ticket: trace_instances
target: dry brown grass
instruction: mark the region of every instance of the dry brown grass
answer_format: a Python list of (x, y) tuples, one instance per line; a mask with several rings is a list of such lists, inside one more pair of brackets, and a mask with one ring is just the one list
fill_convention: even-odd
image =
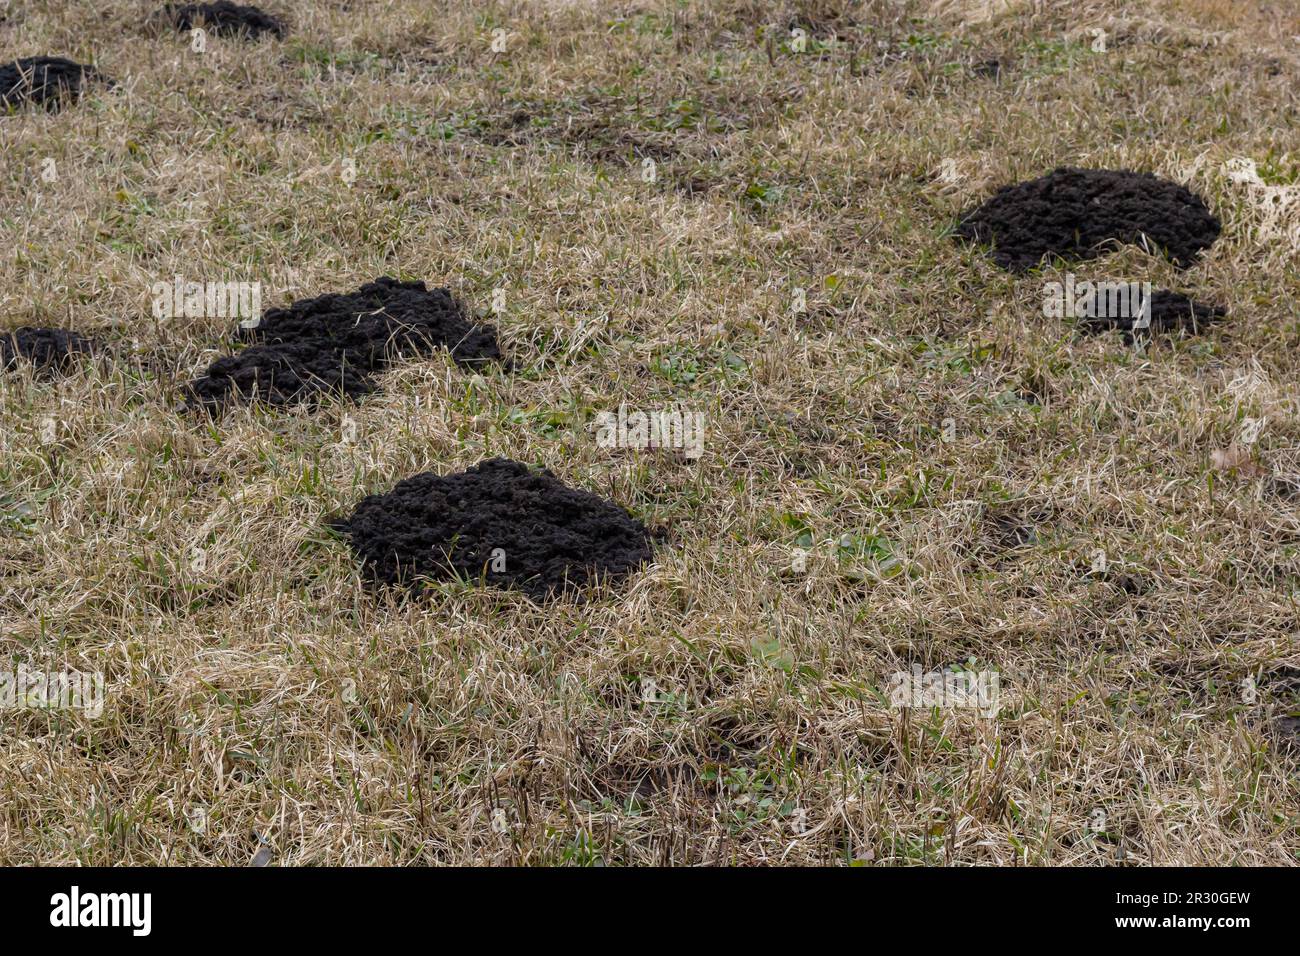
[[(1282, 3), (1239, 17), (1236, 4), (1042, 3), (861, 3), (623, 3), (266, 2), (295, 24), (283, 44), (210, 41), (206, 54), (139, 26), (151, 5), (12, 2), (0, 30), (8, 56), (58, 52), (93, 61), (120, 83), (61, 113), (0, 118), (0, 292), (6, 324), (69, 325), (113, 343), (115, 358), (52, 383), (22, 373), (0, 377), (0, 647), (10, 662), (104, 671), (109, 695), (102, 717), (26, 710), (0, 713), (0, 863), (247, 863), (265, 839), (279, 864), (517, 863), (1288, 864), (1297, 860), (1296, 756), (1276, 719), (1300, 706), (1296, 641), (1300, 553), (1296, 253), (1261, 234), (1248, 190), (1222, 171), (1229, 158), (1253, 157), (1274, 185), (1297, 181), (1297, 20)], [(322, 518), (414, 472), (458, 469), (495, 453), (542, 464), (672, 530), (673, 544), (621, 593), (539, 609), (516, 595), (445, 586), (405, 606), (372, 597)], [(309, 412), (235, 411), (210, 428), (175, 410), (177, 387), (218, 352), (228, 321), (154, 321), (148, 287), (175, 275), (262, 282), (267, 306), (393, 273), (447, 285), (483, 310), (505, 288), (500, 328), (522, 371), (472, 379), (443, 360), (405, 366), (367, 401)], [(1150, 278), (1231, 309), (1213, 334), (1139, 352), (1040, 317), (1042, 276), (1011, 277), (944, 236), (955, 215), (997, 185), (1068, 164), (1146, 168), (1189, 182), (1225, 220), (1223, 239), (1185, 276), (1132, 248), (1075, 271)], [(681, 401), (710, 418), (703, 459), (598, 449), (587, 424), (595, 410)], [(892, 671), (969, 661), (1002, 672), (1001, 712), (891, 710), (882, 694)], [(765, 22), (806, 23), (819, 46), (797, 56), (759, 36)], [(1238, 444), (1244, 418), (1268, 422), (1249, 455), (1213, 456)], [(793, 548), (817, 543), (804, 574), (790, 569)], [(809, 289), (809, 314), (790, 315), (793, 288)], [(1090, 52), (1090, 27), (1109, 30), (1108, 53)], [(970, 71), (995, 56), (1006, 66), (997, 80)], [(507, 54), (488, 48), (495, 27), (510, 32)], [(348, 156), (359, 172), (351, 188), (338, 175)]]

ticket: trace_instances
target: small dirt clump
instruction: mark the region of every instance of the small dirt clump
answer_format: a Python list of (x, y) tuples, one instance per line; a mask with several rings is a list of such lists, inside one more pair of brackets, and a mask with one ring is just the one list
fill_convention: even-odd
[(255, 38), (266, 33), (282, 39), (288, 31), (283, 21), (254, 6), (239, 5), (227, 0), (217, 0), (217, 2), (178, 5), (170, 4), (164, 7), (163, 15), (175, 25), (178, 30), (185, 31), (200, 27), (219, 35), (249, 38)]
[(1099, 334), (1112, 329), (1119, 329), (1130, 343), (1136, 335), (1198, 334), (1227, 315), (1227, 309), (1197, 302), (1182, 294), (1168, 290), (1156, 290), (1150, 294), (1149, 327), (1135, 328), (1138, 317), (1113, 317), (1102, 315), (1103, 309), (1095, 305), (1091, 311), (1096, 314), (1079, 319), (1079, 330), (1089, 334)]
[(335, 522), (333, 528), (347, 535), (367, 577), (380, 585), (410, 585), (421, 579), (466, 579), (523, 592), (538, 603), (579, 591), (595, 581), (620, 581), (651, 559), (654, 534), (622, 507), (583, 490), (568, 487), (547, 470), (536, 471), (517, 461), (494, 457), (463, 472), (442, 476), (427, 472), (399, 482), (390, 492), (363, 498), (350, 518)]
[(40, 106), (50, 111), (57, 111), (67, 99), (76, 99), (89, 81), (103, 78), (94, 68), (62, 57), (37, 56), (20, 59), (0, 66), (0, 109), (15, 109), (29, 103)]
[(79, 357), (93, 352), (94, 346), (90, 340), (71, 330), (46, 328), (22, 327), (12, 331), (0, 333), (0, 370), (9, 370), (15, 367), (21, 359), (30, 363), (38, 373), (51, 373), (64, 370), (73, 364)]
[(187, 387), (189, 405), (216, 408), (234, 400), (259, 400), (277, 407), (334, 393), (355, 398), (374, 389), (374, 376), (398, 358), (422, 357), (445, 347), (461, 365), (476, 366), (502, 359), (493, 327), (476, 324), (446, 288), (428, 289), (423, 281), (406, 282), (383, 276), (350, 294), (329, 294), (293, 302), (289, 307), (266, 310), (254, 327), (241, 329), (241, 338), (251, 346), (211, 364), (205, 374)]
[(963, 214), (954, 232), (959, 238), (992, 246), (991, 257), (1001, 268), (1023, 272), (1038, 266), (1046, 256), (1056, 256), (1070, 260), (1085, 260), (1104, 254), (1111, 243), (1152, 243), (1181, 267), (1188, 267), (1220, 234), (1221, 224), (1198, 195), (1180, 185), (1146, 173), (1061, 167), (1040, 178), (1003, 187), (985, 203)]

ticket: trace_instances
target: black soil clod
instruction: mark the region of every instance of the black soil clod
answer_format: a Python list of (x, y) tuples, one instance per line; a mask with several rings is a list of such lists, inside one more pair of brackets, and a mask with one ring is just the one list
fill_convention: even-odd
[(187, 31), (200, 26), (218, 35), (255, 38), (266, 32), (278, 38), (283, 38), (287, 32), (285, 24), (279, 19), (251, 5), (239, 5), (227, 0), (218, 0), (212, 3), (170, 4), (164, 7), (163, 15), (173, 23), (179, 31)]
[(0, 108), (13, 109), (29, 103), (41, 106), (50, 111), (56, 111), (66, 99), (77, 99), (87, 82), (102, 77), (94, 68), (62, 57), (37, 56), (20, 59), (0, 66)]
[(95, 349), (91, 341), (73, 331), (60, 329), (23, 327), (9, 332), (0, 333), (0, 370), (8, 370), (16, 366), (21, 359), (31, 363), (38, 373), (50, 373), (64, 370), (76, 362), (79, 357), (90, 353)]
[(259, 400), (271, 405), (286, 405), (320, 394), (346, 395), (354, 398), (373, 389), (373, 380), (365, 370), (349, 365), (342, 354), (312, 341), (271, 345), (256, 345), (217, 360), (209, 366), (207, 373), (189, 386), (191, 406), (202, 404), (214, 409), (234, 399)]
[(502, 360), (494, 329), (474, 323), (446, 288), (428, 289), (424, 282), (402, 282), (384, 276), (349, 294), (330, 294), (294, 302), (287, 308), (266, 310), (255, 327), (241, 330), (241, 337), (251, 346), (211, 364), (206, 374), (188, 386), (188, 404), (214, 409), (234, 400), (260, 400), (273, 406), (318, 399), (328, 393), (357, 397), (374, 389), (374, 376), (396, 359), (425, 356), (445, 347), (457, 363), (471, 367)]
[[(1138, 335), (1171, 334), (1183, 333), (1198, 334), (1225, 316), (1228, 312), (1222, 307), (1199, 303), (1182, 294), (1167, 290), (1156, 290), (1150, 294), (1149, 328), (1136, 330)], [(1135, 337), (1135, 322), (1140, 321), (1135, 317), (1113, 317), (1094, 315), (1079, 319), (1078, 328), (1085, 333), (1099, 334), (1114, 328), (1120, 330), (1129, 342)], [(1099, 313), (1104, 309), (1095, 307), (1091, 311)]]
[(466, 579), (522, 591), (539, 603), (564, 594), (577, 592), (596, 579), (619, 582), (651, 559), (654, 534), (622, 507), (583, 490), (568, 487), (547, 470), (535, 471), (516, 461), (494, 457), (462, 472), (441, 477), (427, 472), (399, 482), (390, 492), (363, 498), (350, 518), (335, 523), (333, 528), (347, 535), (366, 575), (373, 583), (408, 586), (422, 579)]
[(982, 205), (962, 215), (955, 232), (960, 239), (992, 245), (992, 258), (999, 266), (1016, 272), (1032, 269), (1048, 256), (1079, 260), (1100, 256), (1113, 242), (1141, 244), (1145, 239), (1166, 253), (1178, 266), (1187, 267), (1219, 237), (1221, 225), (1200, 197), (1182, 186), (1147, 173), (1060, 167), (1044, 177), (1004, 187)]

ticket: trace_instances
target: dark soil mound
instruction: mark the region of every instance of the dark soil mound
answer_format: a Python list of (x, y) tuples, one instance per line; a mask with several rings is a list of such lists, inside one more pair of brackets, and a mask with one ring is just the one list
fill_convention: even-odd
[(48, 110), (57, 110), (65, 99), (75, 99), (88, 81), (101, 77), (92, 66), (83, 65), (62, 57), (37, 56), (24, 58), (0, 66), (0, 108), (16, 108), (26, 103), (38, 104)]
[(217, 2), (179, 5), (171, 4), (164, 7), (163, 15), (173, 23), (179, 31), (187, 31), (199, 26), (216, 34), (226, 36), (257, 37), (265, 32), (281, 39), (287, 32), (285, 24), (279, 19), (253, 6), (238, 5), (227, 0), (217, 0)]
[(548, 471), (536, 472), (515, 461), (497, 458), (482, 462), (466, 471), (442, 477), (427, 472), (400, 482), (389, 493), (363, 498), (350, 518), (336, 523), (333, 527), (347, 534), (367, 576), (377, 583), (403, 585), (424, 578), (445, 579), (457, 577), (520, 590), (539, 602), (582, 588), (595, 579), (620, 581), (651, 558), (654, 538), (649, 530), (620, 506), (587, 492), (566, 486)]
[(1219, 237), (1221, 225), (1200, 197), (1183, 187), (1150, 174), (1110, 170), (1095, 170), (1061, 167), (1044, 177), (1004, 187), (984, 204), (962, 215), (955, 234), (964, 239), (992, 245), (992, 257), (1000, 267), (1021, 272), (1039, 265), (1045, 255), (1080, 260), (1103, 255), (1109, 242), (1141, 243), (1144, 237), (1162, 250), (1179, 266), (1186, 267)]
[(253, 345), (211, 364), (206, 374), (188, 386), (190, 404), (217, 407), (233, 399), (260, 400), (273, 405), (283, 405), (332, 393), (356, 397), (374, 388), (373, 376), (397, 358), (423, 356), (445, 347), (459, 364), (475, 365), (502, 360), (493, 328), (473, 323), (446, 288), (428, 289), (424, 282), (401, 282), (384, 276), (349, 294), (329, 294), (292, 303), (288, 308), (266, 310), (255, 328), (241, 330), (242, 337)]
[(210, 364), (207, 374), (190, 385), (190, 403), (217, 407), (232, 399), (260, 400), (272, 405), (288, 405), (317, 393), (339, 394), (356, 397), (373, 389), (373, 380), (365, 371), (349, 364), (341, 353), (313, 341), (272, 345), (256, 345)]
[(448, 348), (456, 361), (466, 365), (501, 359), (494, 331), (470, 321), (447, 288), (428, 289), (424, 281), (404, 282), (383, 276), (350, 294), (328, 294), (292, 303), (288, 308), (266, 310), (257, 325), (242, 332), (249, 341), (277, 344), (316, 341), (349, 354), (359, 364), (370, 365), (390, 356), (430, 354), (435, 348)]
[[(1157, 290), (1151, 293), (1149, 328), (1136, 330), (1141, 335), (1182, 333), (1197, 334), (1227, 315), (1227, 310), (1221, 307), (1199, 303), (1182, 294), (1167, 290)], [(1111, 329), (1120, 329), (1127, 340), (1133, 340), (1135, 318), (1123, 317), (1107, 317), (1098, 315), (1080, 319), (1078, 325), (1081, 331), (1088, 333), (1101, 333)], [(1093, 312), (1102, 312), (1101, 308), (1093, 308)]]
[(40, 372), (50, 372), (62, 370), (73, 364), (80, 356), (93, 352), (93, 342), (70, 330), (42, 328), (23, 327), (9, 332), (0, 333), (0, 370), (7, 370), (17, 365), (20, 358), (28, 361)]

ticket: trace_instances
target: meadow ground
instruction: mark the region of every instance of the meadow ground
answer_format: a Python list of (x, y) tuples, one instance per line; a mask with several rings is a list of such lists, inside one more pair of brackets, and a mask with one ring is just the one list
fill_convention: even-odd
[[(150, 28), (151, 4), (11, 1), (0, 12), (3, 58), (55, 53), (94, 64), (117, 81), (59, 112), (0, 116), (0, 301), (5, 325), (67, 326), (104, 341), (112, 354), (54, 380), (21, 368), (0, 378), (0, 650), (8, 666), (103, 672), (103, 714), (27, 709), (0, 712), (0, 863), (547, 864), (1293, 864), (1299, 849), (1300, 426), (1296, 249), (1259, 202), (1299, 183), (1300, 11), (1290, 2), (817, 2), (266, 2), (291, 23), (285, 40), (206, 40)], [(567, 483), (614, 499), (670, 537), (644, 572), (588, 601), (535, 605), (519, 593), (443, 583), (407, 603), (371, 593), (327, 519), (418, 471), (454, 472), (496, 454), (547, 467)], [(182, 386), (228, 348), (230, 319), (155, 319), (150, 288), (175, 277), (260, 282), (265, 307), (391, 275), (447, 287), (494, 321), (517, 368), (470, 374), (445, 357), (400, 365), (366, 398), (289, 411), (239, 407), (210, 422), (180, 408)], [(1065, 267), (1012, 275), (950, 237), (957, 216), (997, 188), (1066, 164), (1151, 171), (1195, 189), (1223, 221), (1223, 236), (1187, 271), (1131, 245), (1073, 271), (1145, 279), (1229, 310), (1209, 332), (1140, 348), (1043, 316), (1042, 291)], [(618, 406), (698, 410), (708, 423), (701, 456), (600, 447), (590, 423)], [(998, 673), (1000, 709), (891, 707), (889, 675), (915, 667)]]

